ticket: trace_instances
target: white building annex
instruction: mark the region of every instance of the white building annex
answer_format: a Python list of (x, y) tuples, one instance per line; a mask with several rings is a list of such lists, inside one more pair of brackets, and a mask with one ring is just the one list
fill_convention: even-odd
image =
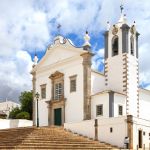
[(16, 107), (20, 107), (20, 104), (16, 103), (15, 102), (6, 100), (5, 102), (0, 102), (0, 112), (1, 112), (7, 115), (7, 118), (9, 116), (9, 112), (14, 108)]
[(91, 59), (93, 55), (90, 44), (90, 38), (87, 31), (84, 38), (85, 42), (82, 47), (75, 47), (70, 40), (61, 36), (55, 37), (53, 44), (48, 47), (46, 53), (39, 63), (37, 63), (37, 56), (35, 56), (35, 65), (34, 65), (31, 73), (33, 76), (33, 91), (34, 95), (33, 110), (33, 117), (34, 125), (36, 125), (37, 115), (37, 109), (35, 94), (37, 91), (40, 95), (39, 102), (39, 126), (62, 125), (67, 129), (94, 139), (106, 142), (120, 147), (124, 147), (125, 143), (129, 141), (129, 148), (132, 149), (149, 147), (150, 139), (150, 91), (139, 88), (138, 55), (138, 39), (139, 33), (137, 32), (135, 23), (132, 25), (128, 25), (126, 17), (122, 14), (118, 22), (114, 25), (108, 28), (104, 35), (105, 39), (105, 59), (104, 74), (98, 72), (91, 69)]

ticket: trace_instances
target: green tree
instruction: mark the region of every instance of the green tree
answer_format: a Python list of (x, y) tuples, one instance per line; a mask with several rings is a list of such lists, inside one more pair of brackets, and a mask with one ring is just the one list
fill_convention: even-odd
[(21, 112), (16, 115), (16, 119), (25, 119), (29, 120), (30, 118), (30, 114), (27, 112)]
[(19, 100), (21, 104), (21, 108), (15, 107), (17, 108), (12, 109), (12, 110), (9, 115), (9, 118), (14, 119), (32, 119), (32, 92), (28, 91), (23, 91), (25, 92), (22, 92), (19, 98)]
[(16, 108), (13, 108), (11, 112), (9, 114), (9, 118), (14, 119), (16, 119), (17, 114), (21, 112), (20, 108), (18, 107), (14, 107)]
[(21, 104), (21, 111), (24, 112), (28, 112), (31, 120), (32, 118), (32, 101), (33, 97), (32, 96), (32, 92), (28, 91), (23, 91), (25, 92), (22, 92), (19, 98), (19, 100)]

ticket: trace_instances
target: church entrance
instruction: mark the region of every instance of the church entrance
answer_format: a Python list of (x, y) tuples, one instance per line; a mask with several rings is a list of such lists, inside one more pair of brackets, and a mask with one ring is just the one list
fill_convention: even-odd
[(138, 138), (139, 148), (142, 148), (142, 130), (139, 130), (138, 134)]
[(61, 118), (62, 114), (62, 109), (60, 108), (56, 108), (58, 109), (54, 109), (54, 125), (61, 126), (62, 124), (62, 116)]

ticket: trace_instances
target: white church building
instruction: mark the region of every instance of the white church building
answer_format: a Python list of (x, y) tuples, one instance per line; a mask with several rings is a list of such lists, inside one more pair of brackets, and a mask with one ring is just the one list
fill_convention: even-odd
[(129, 141), (129, 148), (132, 149), (149, 147), (150, 139), (150, 91), (139, 88), (138, 41), (139, 32), (137, 32), (135, 23), (131, 26), (128, 24), (125, 16), (121, 13), (121, 17), (115, 25), (109, 26), (107, 30), (104, 34), (105, 39), (104, 74), (96, 71), (91, 68), (91, 59), (94, 54), (92, 52), (90, 42), (90, 38), (87, 31), (84, 38), (85, 42), (82, 47), (77, 47), (68, 39), (61, 36), (56, 36), (53, 44), (48, 47), (45, 54), (39, 63), (36, 55), (35, 58), (35, 64), (31, 72), (33, 79), (33, 92), (34, 96), (33, 107), (33, 117), (34, 125), (37, 125), (37, 101), (35, 97), (35, 92), (40, 94), (38, 106), (39, 126), (62, 125), (64, 128), (73, 132), (78, 133), (93, 139), (109, 143), (120, 147), (124, 147), (125, 143)]

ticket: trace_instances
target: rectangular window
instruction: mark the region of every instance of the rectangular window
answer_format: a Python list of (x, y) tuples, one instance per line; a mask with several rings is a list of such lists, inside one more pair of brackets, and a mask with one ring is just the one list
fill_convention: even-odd
[(41, 86), (41, 98), (44, 99), (46, 98), (46, 84), (42, 85)]
[(56, 83), (55, 86), (55, 99), (57, 100), (61, 99), (63, 92), (63, 90), (62, 83)]
[(96, 115), (98, 116), (102, 116), (103, 114), (103, 105), (97, 105), (96, 108)]
[(71, 76), (70, 79), (70, 92), (75, 92), (76, 90), (76, 79), (77, 75), (73, 75), (75, 76)]
[(119, 105), (118, 108), (118, 115), (123, 115), (123, 106)]

